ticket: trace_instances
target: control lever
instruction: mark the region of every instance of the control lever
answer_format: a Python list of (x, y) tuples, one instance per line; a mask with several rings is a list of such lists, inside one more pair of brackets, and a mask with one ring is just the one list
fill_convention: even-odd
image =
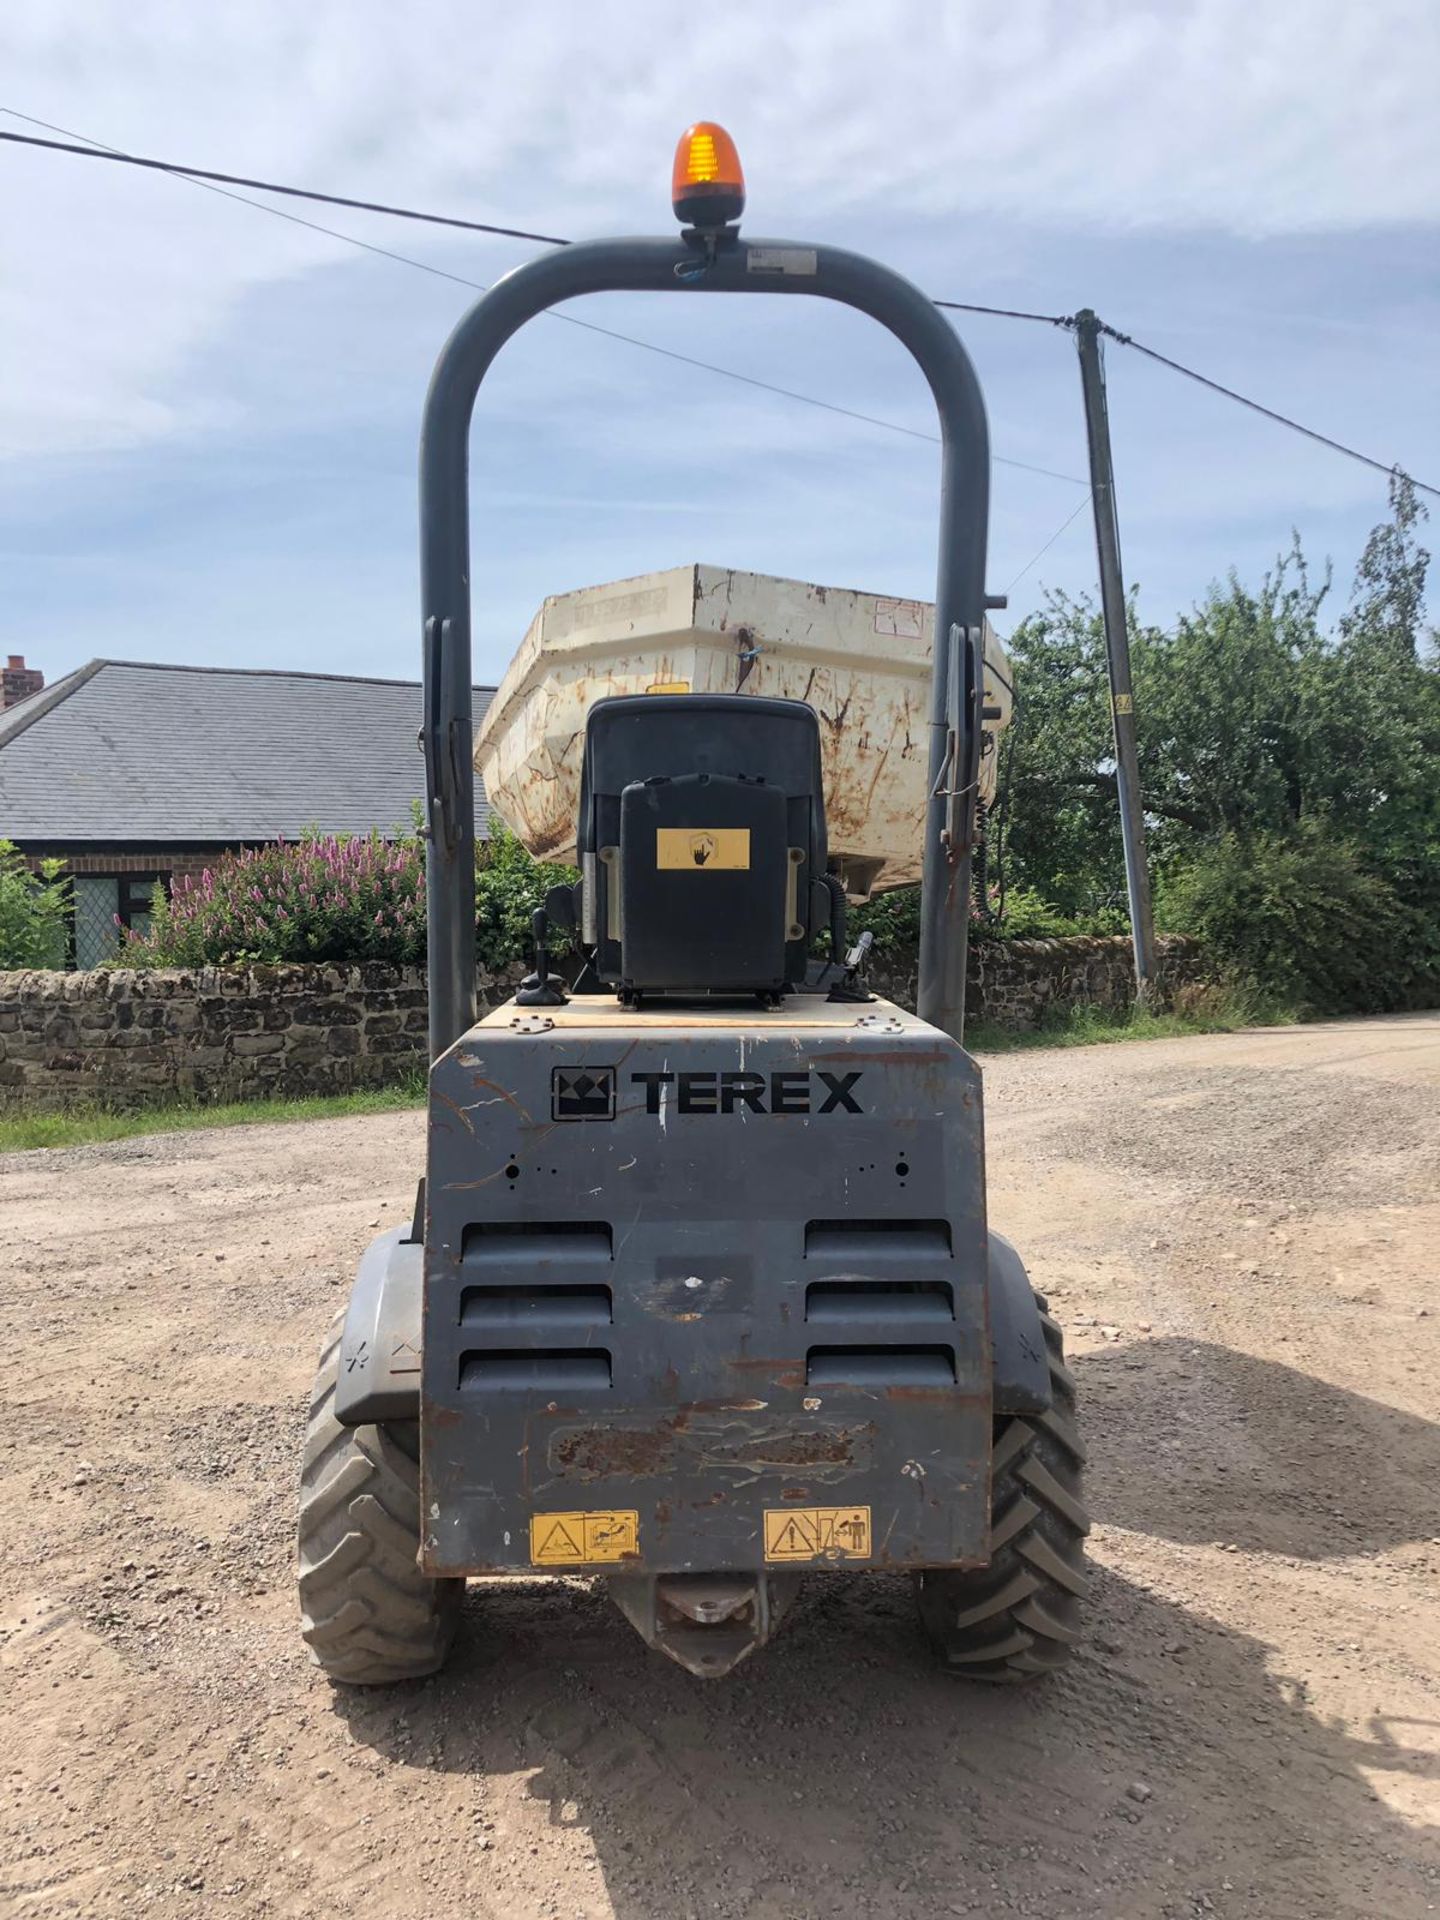
[(517, 1006), (561, 1006), (569, 1003), (562, 978), (550, 972), (549, 919), (545, 908), (541, 906), (534, 909), (531, 922), (533, 945), (533, 971), (525, 977), (515, 995)]
[(855, 943), (845, 953), (843, 978), (832, 988), (828, 998), (831, 1002), (868, 1003), (877, 998), (866, 986), (864, 977), (874, 939), (873, 933), (867, 929), (861, 933)]

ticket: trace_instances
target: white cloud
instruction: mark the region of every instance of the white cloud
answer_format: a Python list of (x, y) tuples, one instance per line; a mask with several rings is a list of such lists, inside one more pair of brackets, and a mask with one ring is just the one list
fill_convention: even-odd
[[(972, 286), (989, 267), (938, 237), (977, 215), (1045, 230), (1209, 229), (1251, 235), (1333, 231), (1434, 219), (1440, 193), (1433, 78), (1440, 69), (1440, 10), (1429, 0), (1153, 0), (938, 4), (926, 0), (731, 0), (720, 8), (677, 9), (672, 0), (564, 0), (508, 10), (446, 0), (314, 0), (302, 10), (283, 0), (193, 6), (182, 0), (10, 0), (0, 24), (8, 104), (113, 144), (231, 170), (571, 232), (664, 227), (668, 153), (681, 124), (702, 112), (727, 120), (742, 144), (760, 227), (875, 228), (889, 218), (932, 223), (937, 274)], [(215, 426), (217, 401), (185, 373), (247, 292), (354, 255), (338, 243), (166, 180), (9, 148), (0, 152), (7, 185), (7, 270), (0, 292), (0, 354), (10, 370), (0, 441), (11, 452), (107, 450)], [(360, 216), (315, 209), (317, 220), (479, 275), (516, 254)]]

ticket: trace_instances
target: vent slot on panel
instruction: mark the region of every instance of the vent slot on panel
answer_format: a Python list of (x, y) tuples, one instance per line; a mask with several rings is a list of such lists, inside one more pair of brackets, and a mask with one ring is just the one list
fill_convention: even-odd
[(585, 1328), (609, 1325), (612, 1320), (612, 1289), (602, 1284), (560, 1283), (534, 1286), (514, 1285), (466, 1286), (461, 1294), (460, 1325), (468, 1327), (527, 1328)]
[(953, 1320), (953, 1288), (948, 1281), (899, 1280), (817, 1281), (806, 1286), (805, 1319), (810, 1322), (920, 1321)]
[(807, 1354), (806, 1383), (811, 1386), (910, 1387), (940, 1387), (954, 1385), (956, 1374), (954, 1348), (947, 1345), (857, 1345), (810, 1348)]
[(896, 1261), (950, 1259), (952, 1248), (950, 1225), (945, 1219), (833, 1219), (808, 1221), (805, 1230), (805, 1258), (842, 1267), (879, 1265), (882, 1269)]
[(462, 1390), (542, 1392), (549, 1395), (609, 1390), (611, 1383), (611, 1354), (606, 1349), (473, 1350), (461, 1353), (458, 1384)]
[(466, 1268), (501, 1267), (512, 1270), (549, 1265), (569, 1267), (611, 1262), (613, 1255), (612, 1228), (607, 1222), (541, 1222), (482, 1223), (466, 1226), (462, 1239), (462, 1263)]

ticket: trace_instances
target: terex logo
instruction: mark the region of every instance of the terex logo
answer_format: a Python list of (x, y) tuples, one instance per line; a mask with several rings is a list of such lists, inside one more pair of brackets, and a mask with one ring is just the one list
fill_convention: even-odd
[(854, 1091), (861, 1076), (859, 1071), (844, 1073), (805, 1070), (776, 1072), (768, 1075), (747, 1071), (697, 1072), (641, 1072), (630, 1075), (632, 1083), (645, 1088), (646, 1113), (658, 1116), (669, 1099), (665, 1089), (675, 1087), (674, 1110), (683, 1115), (733, 1114), (738, 1109), (758, 1114), (825, 1115), (836, 1113), (860, 1114), (864, 1111)]

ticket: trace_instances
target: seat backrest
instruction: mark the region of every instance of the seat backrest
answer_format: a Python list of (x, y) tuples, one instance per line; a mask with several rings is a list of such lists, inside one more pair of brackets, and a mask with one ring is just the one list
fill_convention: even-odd
[(826, 850), (818, 719), (805, 703), (741, 695), (624, 696), (598, 702), (588, 713), (578, 836), (583, 887), (582, 930), (601, 980), (624, 990), (671, 993), (775, 992), (803, 980), (810, 940), (824, 920)]

